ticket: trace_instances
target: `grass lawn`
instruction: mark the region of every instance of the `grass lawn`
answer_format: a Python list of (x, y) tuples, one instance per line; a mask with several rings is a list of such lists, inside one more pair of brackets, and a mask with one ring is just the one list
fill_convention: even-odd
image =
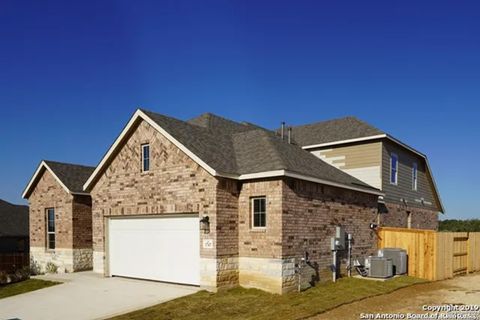
[(408, 277), (400, 277), (384, 282), (366, 280), (354, 278), (347, 278), (341, 279), (335, 283), (331, 282), (320, 284), (315, 287), (300, 293), (292, 293), (284, 295), (271, 294), (255, 289), (236, 288), (214, 294), (204, 291), (151, 307), (112, 318), (118, 320), (187, 319), (295, 319), (301, 319), (315, 315), (347, 303), (382, 294), (389, 293), (403, 287), (426, 282), (425, 280)]
[(60, 282), (55, 282), (36, 279), (29, 279), (27, 280), (11, 284), (4, 285), (0, 285), (0, 299), (32, 291), (48, 287), (55, 285), (60, 284)]

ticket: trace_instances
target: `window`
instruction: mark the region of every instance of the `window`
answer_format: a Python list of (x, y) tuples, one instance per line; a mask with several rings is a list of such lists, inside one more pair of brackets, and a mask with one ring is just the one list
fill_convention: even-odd
[(150, 165), (150, 151), (149, 144), (144, 144), (141, 146), (142, 160), (142, 172), (146, 172), (149, 171)]
[(417, 173), (418, 169), (417, 163), (413, 163), (412, 170), (412, 190), (416, 191), (417, 190), (418, 172)]
[(396, 185), (397, 185), (398, 181), (398, 156), (392, 152), (390, 160), (390, 166), (391, 169), (390, 174), (390, 183)]
[(252, 198), (252, 227), (255, 228), (265, 228), (266, 226), (266, 198), (264, 197), (259, 197), (255, 198)]
[(50, 208), (46, 210), (47, 224), (47, 240), (46, 238), (47, 245), (47, 249), (55, 249), (55, 212), (53, 208)]

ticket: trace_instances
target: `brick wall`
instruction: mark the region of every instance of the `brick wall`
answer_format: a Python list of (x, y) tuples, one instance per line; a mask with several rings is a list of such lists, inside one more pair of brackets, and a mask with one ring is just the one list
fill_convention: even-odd
[[(332, 257), (330, 247), (330, 239), (335, 233), (335, 226), (342, 225), (348, 233), (352, 233), (354, 241), (352, 252), (354, 258), (367, 256), (373, 254), (376, 248), (377, 239), (376, 235), (369, 227), (370, 223), (377, 221), (377, 197), (373, 195), (292, 179), (285, 179), (283, 185), (283, 226), (282, 257), (295, 258), (297, 262), (308, 251), (311, 264), (317, 268), (320, 279), (331, 276), (330, 267), (332, 263)], [(345, 260), (346, 254), (339, 256)]]
[(387, 213), (382, 213), (380, 217), (380, 222), (382, 226), (393, 227), (408, 228), (408, 212), (410, 212), (411, 218), (411, 228), (418, 229), (430, 229), (434, 230), (438, 229), (438, 212), (433, 210), (427, 209), (423, 209), (415, 207), (407, 207), (403, 205), (395, 204), (387, 202), (385, 205), (388, 211)]
[[(65, 191), (49, 171), (45, 169), (29, 198), (30, 242), (31, 257), (39, 271), (45, 271), (46, 264), (50, 262), (56, 264), (59, 272), (69, 272), (92, 269), (92, 242), (91, 225), (92, 217), (90, 196), (73, 196)], [(55, 250), (46, 250), (46, 212), (47, 208), (55, 208)]]
[(73, 197), (64, 190), (49, 171), (45, 170), (31, 194), (29, 200), (30, 246), (46, 248), (46, 208), (55, 208), (56, 248), (72, 248), (72, 213)]
[[(282, 182), (278, 179), (244, 182), (238, 199), (239, 207), (239, 253), (241, 257), (282, 258)], [(266, 196), (266, 206), (267, 214), (266, 223), (267, 227), (264, 229), (256, 230), (251, 227), (252, 222), (251, 211), (251, 197)]]
[(86, 248), (92, 249), (92, 201), (90, 196), (80, 195), (74, 195), (73, 206), (73, 248), (77, 249), (81, 249)]

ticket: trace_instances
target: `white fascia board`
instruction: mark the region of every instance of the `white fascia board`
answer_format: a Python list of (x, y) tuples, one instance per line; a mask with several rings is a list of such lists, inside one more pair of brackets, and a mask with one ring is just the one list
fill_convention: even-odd
[(386, 138), (387, 136), (386, 134), (383, 134), (379, 135), (371, 136), (358, 138), (343, 140), (336, 141), (325, 143), (312, 145), (302, 146), (302, 149), (307, 149), (318, 148), (323, 147), (336, 145), (350, 143), (365, 141), (377, 139)]
[(33, 186), (34, 181), (36, 180), (42, 169), (43, 168), (44, 168), (50, 172), (55, 179), (62, 187), (67, 193), (72, 194), (72, 193), (58, 177), (51, 168), (47, 165), (45, 161), (42, 161), (35, 172), (24, 191), (22, 194), (22, 198), (26, 199), (26, 195), (28, 194), (30, 190)]
[(445, 209), (439, 193), (435, 179), (430, 168), (430, 165), (428, 159), (425, 156), (426, 168), (431, 178), (439, 203), (440, 207), (442, 213), (445, 213)]
[(255, 173), (249, 174), (243, 174), (239, 176), (238, 175), (238, 180), (245, 180), (254, 179), (265, 178), (274, 177), (285, 176), (285, 170), (275, 170), (271, 171), (268, 171)]
[(378, 190), (370, 190), (343, 184), (321, 179), (300, 174), (285, 170), (272, 170), (274, 171), (269, 171), (250, 174), (243, 174), (238, 177), (239, 180), (244, 180), (266, 178), (284, 176), (290, 177), (302, 180), (318, 183), (331, 186), (352, 190), (376, 195), (380, 196), (384, 196), (385, 194)]
[(141, 110), (137, 110), (131, 118), (120, 134), (99, 163), (92, 174), (88, 179), (83, 186), (83, 190), (86, 191), (90, 186), (90, 185), (95, 178), (113, 153), (124, 137), (128, 132), (138, 118), (139, 116), (139, 111)]
[(358, 187), (347, 185), (326, 180), (308, 176), (292, 172), (286, 171), (285, 174), (286, 176), (295, 178), (308, 181), (314, 182), (327, 185), (355, 191), (381, 196), (385, 196), (385, 194), (379, 190), (371, 190), (365, 189)]
[(96, 168), (84, 185), (83, 188), (86, 192), (90, 188), (92, 183), (101, 171), (107, 162), (115, 151), (123, 141), (123, 140), (137, 120), (140, 119), (144, 120), (158, 131), (177, 147), (185, 153), (209, 173), (214, 176), (219, 176), (215, 170), (209, 166), (197, 156), (188, 149), (154, 121), (149, 117), (144, 112), (139, 109), (136, 111), (120, 134), (97, 166)]
[(445, 211), (437, 186), (436, 182), (432, 172), (430, 168), (430, 165), (427, 156), (402, 142), (395, 138), (389, 135), (387, 135), (387, 139), (388, 139), (397, 144), (398, 144), (403, 147), (421, 157), (425, 160), (426, 168), (427, 171), (431, 178), (433, 184), (434, 190), (437, 196), (439, 203), (441, 212), (444, 213)]
[(143, 112), (140, 110), (138, 110), (139, 113), (146, 122), (156, 129), (177, 147), (190, 157), (193, 160), (213, 176), (218, 176), (217, 172), (192, 152), (177, 140), (165, 130), (149, 117)]
[(90, 193), (86, 192), (69, 192), (73, 195), (86, 196), (90, 196)]
[(386, 138), (399, 145), (416, 154), (426, 159), (426, 155), (418, 151), (404, 143), (397, 139), (389, 135), (386, 135)]

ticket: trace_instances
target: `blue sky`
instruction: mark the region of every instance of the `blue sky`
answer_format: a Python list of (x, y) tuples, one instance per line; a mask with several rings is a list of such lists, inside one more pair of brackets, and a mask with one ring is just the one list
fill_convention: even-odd
[(23, 203), (20, 194), (41, 159), (48, 159), (93, 165), (97, 164), (137, 106), (186, 120), (207, 110), (237, 120), (245, 120), (271, 128), (283, 121), (296, 125), (349, 115), (360, 117), (427, 154), (430, 160), (449, 218), (479, 218), (480, 172), (475, 164), (480, 155), (480, 6), (479, 2), (377, 1), (79, 1), (32, 1), (2, 0), (0, 6), (0, 197), (15, 203)]

